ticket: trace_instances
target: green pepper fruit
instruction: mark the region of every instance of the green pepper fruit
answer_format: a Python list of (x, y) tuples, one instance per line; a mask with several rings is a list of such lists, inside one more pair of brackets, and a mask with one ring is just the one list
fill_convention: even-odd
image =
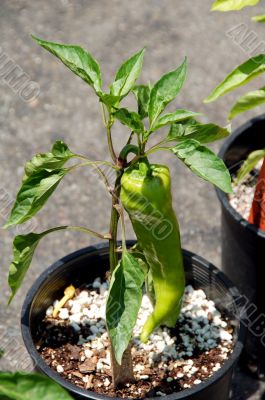
[(154, 310), (145, 323), (141, 335), (141, 341), (146, 342), (153, 331), (162, 324), (164, 324), (170, 327), (174, 327), (179, 316), (181, 305), (181, 301), (185, 287), (185, 280), (178, 222), (172, 206), (171, 181), (169, 169), (165, 166), (156, 164), (150, 165), (146, 159), (128, 168), (123, 175), (121, 181), (121, 200), (124, 207), (128, 213), (139, 244), (142, 250), (151, 272), (155, 295), (155, 303)]

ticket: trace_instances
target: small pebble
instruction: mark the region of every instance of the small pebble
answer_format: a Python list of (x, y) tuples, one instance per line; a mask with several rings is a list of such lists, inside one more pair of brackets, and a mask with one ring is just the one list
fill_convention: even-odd
[(111, 383), (109, 379), (107, 377), (104, 382), (104, 386), (108, 387), (110, 384)]
[(218, 363), (213, 367), (212, 371), (216, 372), (217, 371), (221, 368), (221, 367), (220, 363)]
[(93, 285), (92, 285), (94, 289), (99, 289), (101, 287), (100, 278), (97, 278), (93, 283)]
[(231, 205), (243, 218), (247, 220), (248, 218), (255, 192), (255, 189), (258, 177), (262, 164), (262, 159), (256, 166), (254, 170), (250, 173), (238, 184), (233, 179), (233, 193), (229, 195), (229, 200)]
[(64, 371), (64, 369), (62, 365), (58, 365), (56, 368), (58, 373), (63, 373)]
[(59, 313), (59, 318), (63, 320), (67, 320), (69, 317), (69, 312), (67, 308), (62, 308)]
[(52, 307), (54, 306), (52, 306), (48, 307), (48, 309), (46, 311), (46, 315), (47, 317), (51, 317), (53, 313), (54, 308)]
[(94, 354), (92, 350), (88, 349), (85, 349), (84, 354), (85, 352), (85, 357), (88, 358), (94, 357), (93, 356)]
[(97, 367), (97, 371), (102, 371), (104, 367), (103, 363), (100, 361), (98, 361), (97, 364), (96, 369)]
[(150, 378), (149, 377), (148, 375), (140, 375), (140, 377), (139, 375), (140, 379), (146, 380)]

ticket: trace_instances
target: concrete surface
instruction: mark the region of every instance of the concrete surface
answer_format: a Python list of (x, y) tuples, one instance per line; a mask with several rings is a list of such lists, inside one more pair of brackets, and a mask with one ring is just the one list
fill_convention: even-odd
[[(55, 140), (60, 138), (67, 142), (73, 151), (84, 154), (94, 160), (106, 158), (107, 148), (97, 100), (85, 83), (73, 75), (57, 60), (35, 44), (30, 37), (31, 32), (42, 38), (69, 43), (77, 43), (88, 49), (102, 65), (104, 84), (110, 83), (119, 63), (141, 47), (148, 46), (141, 80), (154, 82), (164, 73), (180, 64), (186, 54), (189, 61), (189, 75), (183, 90), (175, 104), (207, 114), (206, 119), (225, 125), (227, 112), (236, 96), (232, 94), (213, 104), (203, 105), (202, 100), (228, 71), (251, 55), (251, 50), (263, 45), (265, 27), (250, 22), (250, 16), (263, 12), (262, 8), (248, 9), (239, 13), (209, 13), (211, 0), (187, 0), (183, 1), (165, 0), (45, 0), (0, 0), (0, 26), (1, 50), (28, 75), (31, 80), (39, 83), (40, 95), (35, 101), (24, 102), (16, 91), (1, 79), (0, 84), (0, 155), (1, 223), (5, 221), (8, 207), (4, 199), (13, 200), (19, 186), (25, 162), (37, 152), (47, 151)], [(201, 255), (220, 266), (220, 242), (219, 205), (213, 189), (207, 184), (196, 178), (174, 158), (161, 153), (158, 161), (165, 162), (172, 168), (174, 201), (181, 225), (183, 246)], [(11, 243), (14, 231), (0, 230), (1, 267), (0, 342), (8, 351), (0, 364), (1, 368), (29, 368), (19, 332), (19, 312), (26, 292), (36, 277), (52, 262), (69, 252), (96, 241), (83, 234), (65, 233), (56, 233), (45, 239), (40, 245), (24, 284), (10, 307), (5, 307), (8, 294), (6, 278), (11, 255)], [(56, 225), (73, 224), (83, 224), (102, 232), (107, 231), (110, 200), (99, 180), (90, 170), (81, 170), (67, 177), (33, 223), (37, 231)], [(264, 396), (265, 387), (238, 372), (235, 379), (233, 400), (260, 399)], [(230, 38), (228, 32), (242, 22), (254, 37), (254, 42), (240, 46)], [(124, 128), (118, 126), (115, 135), (115, 144), (120, 147), (124, 140)], [(262, 112), (261, 108), (237, 119), (234, 128), (250, 117)], [(249, 87), (259, 87), (262, 79)], [(220, 147), (219, 143), (214, 145), (215, 151)], [(128, 227), (128, 237), (132, 233)], [(244, 88), (237, 93), (244, 93)]]

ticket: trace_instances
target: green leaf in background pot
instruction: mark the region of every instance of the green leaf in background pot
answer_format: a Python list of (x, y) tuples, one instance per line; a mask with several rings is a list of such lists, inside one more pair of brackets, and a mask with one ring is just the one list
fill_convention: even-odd
[(231, 133), (230, 126), (224, 128), (217, 125), (211, 123), (209, 124), (202, 124), (197, 122), (193, 120), (193, 122), (189, 121), (186, 125), (182, 124), (173, 124), (170, 129), (169, 136), (168, 134), (169, 139), (175, 140), (179, 141), (189, 139), (194, 139), (202, 143), (208, 143), (216, 141), (216, 140), (220, 140), (226, 137)]
[(265, 101), (265, 87), (262, 88), (248, 93), (239, 98), (234, 105), (230, 111), (228, 118), (231, 120), (237, 116), (239, 114), (247, 111), (251, 109), (264, 103)]
[(251, 19), (256, 22), (263, 23), (265, 22), (265, 14), (261, 15), (260, 15), (252, 17)]
[(143, 49), (131, 57), (122, 64), (118, 70), (116, 74), (114, 83), (112, 84), (110, 89), (112, 95), (117, 96), (121, 98), (125, 96), (130, 92), (139, 76), (141, 72), (143, 60), (145, 49)]
[(261, 54), (251, 58), (242, 64), (237, 67), (230, 73), (227, 76), (212, 92), (204, 101), (206, 103), (213, 101), (217, 99), (227, 93), (238, 87), (246, 84), (260, 74), (264, 73), (265, 69), (265, 54)]
[(214, 11), (223, 11), (223, 12), (236, 10), (240, 10), (245, 7), (249, 6), (253, 6), (257, 5), (260, 1), (261, 0), (215, 0), (212, 6), (211, 10)]
[(122, 108), (114, 112), (113, 115), (116, 118), (123, 124), (127, 126), (133, 131), (137, 133), (145, 132), (144, 131), (144, 126), (141, 120), (141, 119), (140, 115), (135, 112), (127, 110), (128, 109)]
[(139, 263), (135, 257), (126, 250), (122, 253), (122, 258), (112, 275), (107, 303), (106, 310), (106, 318), (108, 330), (114, 350), (116, 359), (119, 364), (121, 364), (123, 354), (130, 342), (132, 336), (132, 332), (136, 322), (142, 299), (142, 289), (145, 277), (144, 278), (144, 273)]
[(38, 400), (36, 399), (45, 400), (73, 400), (73, 398), (60, 386), (56, 384), (51, 380), (44, 376), (36, 374), (29, 374), (21, 372), (10, 373), (8, 372), (0, 372), (0, 398), (8, 399), (13, 400)]
[(23, 235), (19, 235), (14, 238), (13, 245), (13, 259), (10, 265), (9, 270), (8, 282), (12, 293), (10, 297), (9, 302), (10, 303), (21, 285), (30, 265), (36, 248), (39, 242), (43, 237), (52, 232), (59, 230), (65, 229), (68, 227), (64, 226), (62, 227), (57, 227), (43, 232), (38, 234), (36, 233), (30, 233)]
[(176, 98), (182, 87), (184, 83), (186, 77), (187, 67), (187, 60), (186, 57), (181, 66), (175, 70), (168, 73), (162, 76), (156, 83), (151, 90), (150, 96), (150, 100), (148, 110), (148, 112), (151, 128), (157, 118), (168, 104)]
[(15, 224), (20, 224), (32, 218), (43, 206), (54, 191), (64, 176), (68, 173), (68, 169), (62, 167), (69, 159), (75, 156), (69, 149), (66, 144), (58, 140), (54, 145), (50, 152), (36, 155), (30, 161), (26, 163), (25, 170), (25, 174), (23, 178), (22, 185), (18, 193), (13, 207), (5, 227), (6, 228)]
[(253, 170), (257, 163), (265, 157), (265, 149), (261, 149), (263, 150), (257, 150), (250, 153), (248, 157), (244, 162), (238, 172), (237, 177), (237, 183), (238, 183), (249, 173)]
[(190, 111), (181, 109), (179, 109), (174, 112), (163, 115), (157, 119), (152, 128), (152, 131), (156, 130), (164, 126), (178, 122), (200, 115), (201, 114)]
[(95, 92), (100, 92), (102, 84), (99, 64), (97, 62), (92, 56), (92, 55), (79, 46), (75, 45), (61, 44), (48, 41), (45, 41), (34, 36), (32, 36), (35, 41), (41, 46), (61, 60), (69, 69), (81, 78), (87, 83), (94, 88)]
[(142, 85), (136, 85), (132, 90), (136, 98), (138, 106), (138, 113), (141, 117), (142, 119), (148, 116), (148, 109), (150, 97), (150, 93), (151, 89), (150, 86)]
[(171, 149), (176, 156), (194, 173), (198, 176), (220, 188), (222, 190), (227, 193), (232, 193), (231, 177), (227, 168), (222, 160), (217, 156), (211, 150), (206, 147), (201, 145), (198, 141), (191, 139), (186, 139), (181, 142)]

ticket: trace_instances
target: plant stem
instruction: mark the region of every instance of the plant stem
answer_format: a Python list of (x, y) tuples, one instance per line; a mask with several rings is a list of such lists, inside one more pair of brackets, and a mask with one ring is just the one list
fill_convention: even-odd
[(111, 352), (110, 350), (111, 359), (112, 379), (112, 383), (115, 389), (118, 385), (122, 385), (134, 381), (133, 370), (132, 358), (131, 353), (131, 344), (129, 344), (129, 345), (123, 354), (121, 365), (118, 364), (115, 358), (113, 347), (111, 345)]
[[(111, 238), (109, 241), (109, 253), (110, 273), (112, 274), (118, 263), (118, 257), (116, 249), (117, 247), (117, 233), (118, 223), (120, 215), (118, 209), (119, 205), (119, 201), (121, 186), (121, 178), (123, 173), (123, 169), (117, 172), (114, 190), (112, 194), (112, 208), (110, 222), (110, 232)], [(123, 355), (121, 365), (118, 364), (115, 357), (115, 353), (112, 344), (110, 349), (111, 359), (112, 383), (115, 388), (119, 385), (134, 381), (131, 350), (131, 345), (128, 346)], [(125, 241), (125, 236), (122, 240)]]
[(118, 203), (119, 205), (120, 187), (120, 183), (123, 172), (122, 170), (117, 172), (117, 173), (114, 190), (112, 194), (112, 206), (110, 222), (110, 232), (111, 238), (109, 241), (109, 255), (110, 269), (110, 273), (112, 274), (118, 263), (118, 258), (116, 250), (117, 244), (117, 231), (119, 218), (119, 214), (116, 208), (115, 207)]
[(134, 133), (133, 130), (130, 134), (129, 138), (128, 139), (127, 144), (130, 144), (133, 138)]
[(159, 151), (165, 151), (163, 150), (169, 151), (173, 148), (171, 147), (155, 147), (157, 146), (153, 147), (145, 153), (146, 156), (156, 152)]
[[(110, 271), (111, 276), (118, 263), (118, 257), (116, 249), (117, 247), (117, 234), (119, 217), (119, 213), (115, 206), (119, 205), (120, 192), (121, 188), (121, 178), (123, 174), (123, 169), (119, 168), (116, 172), (115, 186), (112, 192), (112, 205), (110, 221), (109, 257)], [(128, 346), (123, 355), (121, 365), (117, 363), (114, 350), (111, 343), (110, 349), (112, 377), (112, 383), (115, 388), (119, 385), (134, 381), (131, 350), (131, 345)], [(118, 161), (113, 146), (111, 134), (111, 127), (113, 123), (110, 113), (108, 123), (106, 120), (105, 110), (103, 105), (103, 116), (104, 124), (106, 128), (108, 145), (111, 158), (118, 167)]]
[(109, 148), (110, 155), (114, 163), (116, 164), (117, 158), (114, 149), (112, 141), (111, 132), (111, 128), (113, 124), (113, 118), (109, 109), (108, 110), (108, 122), (107, 119), (106, 114), (105, 107), (103, 103), (101, 103), (102, 113), (103, 122), (106, 129), (107, 135), (108, 148)]
[(110, 118), (107, 124), (106, 128), (107, 134), (107, 138), (108, 144), (110, 155), (114, 163), (116, 163), (117, 159), (117, 157), (114, 150), (112, 139), (111, 132), (111, 128), (113, 123), (111, 117)]
[(250, 223), (255, 225), (258, 229), (265, 230), (265, 214), (264, 210), (265, 198), (265, 184), (264, 186), (265, 178), (265, 157), (259, 174), (254, 196), (250, 213), (248, 220)]
[(123, 210), (119, 205), (115, 205), (115, 207), (119, 214), (121, 222), (122, 230), (122, 247), (123, 251), (126, 251), (126, 232), (125, 227), (124, 214)]
[(80, 231), (91, 235), (95, 237), (97, 237), (101, 239), (106, 239), (110, 240), (110, 238), (111, 238), (109, 233), (107, 234), (102, 234), (97, 232), (84, 227), (76, 226), (67, 226), (67, 229), (76, 231)]

